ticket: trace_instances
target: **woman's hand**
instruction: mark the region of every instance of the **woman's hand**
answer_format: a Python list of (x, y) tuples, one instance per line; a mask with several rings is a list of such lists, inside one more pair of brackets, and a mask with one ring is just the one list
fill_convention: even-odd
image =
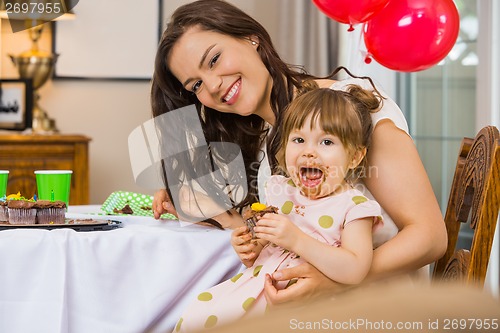
[(294, 252), (295, 248), (300, 237), (305, 234), (293, 223), (289, 219), (286, 215), (267, 213), (259, 219), (254, 229), (256, 237), (273, 243)]
[(152, 205), (153, 213), (155, 219), (159, 219), (161, 215), (165, 213), (169, 213), (174, 215), (178, 218), (178, 215), (175, 208), (171, 202), (171, 200), (168, 195), (167, 191), (165, 189), (161, 189), (154, 194)]
[(243, 226), (235, 229), (232, 233), (231, 239), (231, 243), (234, 249), (238, 255), (243, 264), (247, 267), (251, 267), (261, 251), (263, 247), (256, 239), (252, 240), (252, 235), (249, 230), (247, 226)]
[[(346, 290), (353, 286), (343, 285), (335, 282), (324, 275), (311, 264), (305, 262), (297, 266), (277, 271), (271, 276), (267, 274), (264, 289), (264, 293), (268, 304), (277, 305), (294, 301), (302, 302), (314, 298)], [(297, 282), (285, 289), (279, 290), (274, 287), (274, 281), (288, 281), (292, 279), (297, 279)]]

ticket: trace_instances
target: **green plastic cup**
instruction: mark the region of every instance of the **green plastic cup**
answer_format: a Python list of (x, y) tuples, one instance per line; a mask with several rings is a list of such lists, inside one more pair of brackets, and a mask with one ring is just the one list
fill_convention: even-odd
[(7, 185), (9, 172), (8, 170), (0, 170), (0, 198), (6, 196), (7, 189)]
[(71, 176), (74, 171), (68, 170), (36, 170), (35, 172), (37, 185), (38, 199), (43, 200), (57, 201), (61, 201), (65, 202), (68, 207), (69, 205), (70, 192), (71, 182)]

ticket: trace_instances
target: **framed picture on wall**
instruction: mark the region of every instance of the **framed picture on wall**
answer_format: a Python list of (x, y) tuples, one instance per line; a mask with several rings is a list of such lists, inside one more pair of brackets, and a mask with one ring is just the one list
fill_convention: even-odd
[(87, 79), (110, 80), (151, 80), (154, 68), (154, 60), (161, 32), (162, 5), (160, 0), (147, 0), (138, 2), (134, 0), (80, 0), (73, 9), (75, 15), (73, 20), (53, 22), (53, 52), (59, 55), (54, 71), (53, 79)]
[(0, 79), (0, 129), (7, 130), (24, 130), (32, 127), (33, 90), (31, 80), (17, 79)]

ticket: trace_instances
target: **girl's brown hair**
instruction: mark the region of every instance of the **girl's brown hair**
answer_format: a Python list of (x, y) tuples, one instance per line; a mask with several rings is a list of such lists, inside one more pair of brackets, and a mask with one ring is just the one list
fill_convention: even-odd
[[(382, 101), (378, 92), (366, 90), (359, 86), (352, 84), (347, 87), (346, 91), (334, 90), (327, 88), (317, 88), (304, 92), (290, 104), (284, 115), (282, 128), (281, 147), (278, 152), (278, 160), (281, 167), (286, 171), (285, 158), (285, 151), (290, 133), (294, 130), (303, 128), (307, 117), (311, 117), (310, 125), (312, 129), (318, 123), (324, 132), (337, 136), (351, 155), (361, 149), (369, 147), (373, 125), (372, 126), (371, 113), (379, 111)], [(365, 166), (363, 161), (358, 166), (348, 177), (358, 173)]]

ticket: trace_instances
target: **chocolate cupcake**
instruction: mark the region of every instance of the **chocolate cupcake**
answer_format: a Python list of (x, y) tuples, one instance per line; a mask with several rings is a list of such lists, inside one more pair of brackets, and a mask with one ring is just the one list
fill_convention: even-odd
[(9, 221), (10, 224), (36, 224), (36, 217), (35, 200), (29, 200), (21, 199), (19, 200), (9, 200), (7, 206), (8, 207)]
[(65, 220), (66, 204), (62, 201), (57, 201), (39, 200), (35, 202), (36, 214), (36, 223), (41, 224), (64, 224)]
[(259, 217), (261, 217), (267, 213), (271, 213), (278, 214), (278, 208), (274, 206), (268, 206), (267, 208), (265, 204), (258, 203), (254, 203), (251, 205), (251, 209), (247, 210), (243, 215), (244, 222), (247, 226), (252, 234), (252, 238), (256, 238), (255, 235), (254, 228), (257, 222)]
[(8, 212), (7, 201), (5, 197), (1, 198), (0, 199), (0, 222), (8, 222), (9, 218)]

